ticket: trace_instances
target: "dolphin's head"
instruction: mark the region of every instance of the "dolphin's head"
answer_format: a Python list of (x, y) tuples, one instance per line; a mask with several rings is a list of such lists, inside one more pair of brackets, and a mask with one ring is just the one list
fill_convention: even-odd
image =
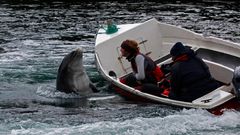
[(69, 93), (75, 91), (77, 85), (74, 83), (78, 82), (75, 80), (78, 80), (77, 76), (85, 72), (82, 63), (83, 53), (82, 49), (76, 49), (65, 56), (62, 61), (60, 65), (58, 70), (57, 81), (57, 90), (64, 91), (67, 93)]
[(85, 95), (94, 92), (99, 92), (92, 83), (89, 79), (86, 73), (85, 69), (83, 65), (83, 50), (79, 48), (75, 50), (66, 55), (62, 61), (61, 65), (59, 66), (56, 84), (56, 89), (60, 91), (62, 91), (66, 93), (70, 93), (72, 92), (76, 93), (80, 95)]
[(79, 48), (73, 51), (67, 55), (65, 60), (63, 61), (66, 62), (68, 70), (71, 70), (75, 72), (75, 71), (82, 70), (83, 68), (83, 59), (82, 61), (83, 57), (83, 50)]
[(82, 57), (83, 59), (83, 53), (82, 49), (79, 48), (71, 52), (67, 55), (65, 56), (60, 65), (58, 70), (58, 74), (63, 75), (67, 73), (68, 74), (74, 74), (78, 72), (82, 72), (84, 68), (83, 67), (83, 62)]

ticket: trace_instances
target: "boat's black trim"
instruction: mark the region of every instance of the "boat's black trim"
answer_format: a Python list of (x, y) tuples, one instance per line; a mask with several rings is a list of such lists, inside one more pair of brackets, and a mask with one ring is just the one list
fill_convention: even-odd
[(167, 55), (166, 55), (162, 57), (155, 61), (157, 64), (158, 64), (171, 58), (171, 55), (169, 54)]

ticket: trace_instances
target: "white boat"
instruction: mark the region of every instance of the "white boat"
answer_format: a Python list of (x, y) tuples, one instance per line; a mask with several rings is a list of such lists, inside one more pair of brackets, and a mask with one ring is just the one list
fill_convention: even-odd
[[(115, 86), (117, 92), (123, 96), (131, 98), (139, 98), (158, 103), (166, 104), (186, 108), (201, 108), (209, 110), (212, 112), (221, 113), (223, 108), (233, 108), (235, 109), (240, 108), (239, 96), (237, 91), (232, 83), (234, 68), (240, 65), (240, 44), (225, 40), (196, 33), (186, 29), (168, 24), (162, 23), (154, 18), (142, 23), (117, 25), (118, 31), (108, 35), (105, 30), (100, 28), (96, 36), (95, 49), (96, 64), (101, 75), (112, 84)], [(132, 72), (130, 64), (126, 59), (121, 57), (120, 48), (121, 42), (127, 39), (133, 39), (139, 42), (140, 51), (146, 54), (154, 60), (159, 66), (162, 64), (172, 62), (169, 53), (172, 46), (177, 42), (181, 42), (185, 45), (190, 46), (208, 65), (212, 76), (219, 81), (226, 84), (209, 93), (191, 102), (185, 102), (157, 96), (142, 92), (126, 85), (120, 82), (119, 78), (127, 75)]]

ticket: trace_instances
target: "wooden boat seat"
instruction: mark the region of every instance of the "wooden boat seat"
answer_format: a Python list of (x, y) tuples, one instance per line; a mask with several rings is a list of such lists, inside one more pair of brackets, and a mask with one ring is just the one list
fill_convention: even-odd
[(227, 91), (231, 91), (233, 88), (233, 86), (232, 85), (226, 86), (228, 85), (224, 85), (220, 87), (204, 96), (197, 99), (191, 102), (194, 104), (198, 104), (203, 105), (212, 106), (214, 107), (219, 105), (235, 97), (232, 93), (231, 93)]
[(207, 60), (203, 59), (206, 64), (208, 65), (210, 73), (211, 73), (212, 77), (221, 82), (227, 85), (230, 85), (231, 82), (233, 77), (233, 69), (227, 67), (221, 64)]

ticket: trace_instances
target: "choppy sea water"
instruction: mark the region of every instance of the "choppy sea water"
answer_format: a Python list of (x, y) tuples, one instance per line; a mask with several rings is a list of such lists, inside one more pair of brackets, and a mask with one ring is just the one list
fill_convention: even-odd
[[(146, 103), (138, 103), (124, 100), (113, 92), (113, 90), (108, 87), (108, 83), (101, 77), (95, 67), (94, 50), (94, 46), (95, 36), (100, 24), (108, 19), (112, 19), (118, 24), (143, 22), (153, 17), (162, 22), (183, 27), (196, 32), (229, 40), (240, 43), (240, 10), (238, 1), (184, 1), (171, 2), (167, 1), (155, 2), (150, 1), (100, 2), (81, 2), (72, 0), (68, 1), (43, 1), (39, 0), (33, 1), (21, 1), (0, 1), (0, 47), (7, 51), (4, 53), (0, 53), (0, 134), (27, 135), (27, 134), (34, 135), (46, 134), (51, 135), (59, 134), (110, 135), (146, 135), (150, 134), (157, 135), (197, 135), (235, 135), (240, 134), (240, 112), (230, 110), (219, 116), (215, 116), (204, 110), (196, 109), (177, 109), (169, 106)], [(70, 52), (79, 47), (84, 48), (84, 65), (90, 78), (101, 92), (94, 95), (88, 98), (84, 98), (74, 95), (62, 93), (54, 90), (58, 67), (63, 57)]]

